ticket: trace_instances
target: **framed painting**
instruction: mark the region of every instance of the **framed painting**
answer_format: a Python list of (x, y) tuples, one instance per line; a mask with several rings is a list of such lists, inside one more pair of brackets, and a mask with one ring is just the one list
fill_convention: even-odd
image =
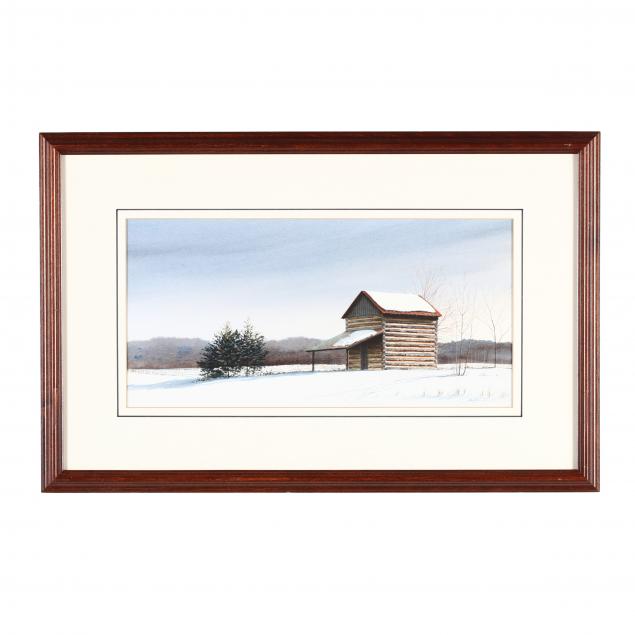
[(40, 138), (41, 236), (42, 485), (44, 492), (172, 491), (371, 491), (598, 491), (599, 485), (599, 132), (355, 133), (41, 133)]

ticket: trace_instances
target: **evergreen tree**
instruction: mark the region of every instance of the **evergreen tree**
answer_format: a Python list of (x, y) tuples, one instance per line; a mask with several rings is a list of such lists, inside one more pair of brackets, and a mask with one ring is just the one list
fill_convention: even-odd
[(266, 354), (266, 350), (263, 336), (255, 331), (250, 321), (246, 320), (240, 336), (241, 366), (245, 367), (247, 375), (252, 375), (263, 366)]
[(213, 340), (206, 345), (201, 354), (201, 358), (198, 363), (201, 375), (206, 379), (231, 376), (240, 373), (244, 368), (247, 375), (254, 375), (264, 364), (266, 350), (263, 336), (255, 331), (251, 324), (248, 320), (244, 326), (242, 332), (231, 328), (229, 324), (225, 325), (221, 331), (215, 334)]
[(201, 369), (201, 375), (207, 379), (233, 375), (239, 373), (243, 365), (241, 351), (241, 335), (238, 331), (231, 328), (227, 323), (222, 330), (214, 336), (213, 340), (203, 349), (200, 362), (198, 362)]

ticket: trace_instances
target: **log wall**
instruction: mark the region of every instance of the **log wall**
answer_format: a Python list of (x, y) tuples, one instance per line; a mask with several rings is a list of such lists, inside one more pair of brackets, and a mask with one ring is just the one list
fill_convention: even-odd
[(384, 316), (383, 323), (384, 333), (383, 337), (384, 345), (384, 368), (402, 368), (437, 367), (437, 318), (428, 317)]
[(346, 318), (346, 331), (353, 331), (363, 329), (378, 329), (382, 327), (382, 316), (378, 315), (369, 316), (349, 317)]
[[(382, 337), (380, 336), (368, 341), (367, 343), (368, 349), (368, 370), (379, 370), (383, 369), (383, 356)], [(361, 345), (349, 349), (348, 354), (348, 370), (361, 370)]]
[[(438, 354), (437, 333), (438, 318), (433, 317), (388, 315), (350, 315), (346, 318), (346, 332), (364, 329), (384, 329), (384, 335), (368, 342), (368, 369), (436, 367)], [(350, 348), (348, 355), (348, 369), (359, 370), (361, 366), (360, 346)]]

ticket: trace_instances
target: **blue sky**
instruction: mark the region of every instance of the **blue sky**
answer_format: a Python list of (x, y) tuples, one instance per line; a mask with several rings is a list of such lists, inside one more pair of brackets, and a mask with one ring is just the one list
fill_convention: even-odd
[(269, 340), (292, 336), (329, 337), (345, 329), (340, 316), (361, 289), (403, 292), (418, 292), (417, 272), (425, 268), (439, 271), (446, 283), (438, 303), (445, 304), (454, 289), (466, 284), (505, 311), (511, 307), (511, 220), (399, 220), (203, 219), (163, 220), (128, 220), (128, 340), (162, 336), (210, 338), (227, 320), (237, 327), (248, 318)]

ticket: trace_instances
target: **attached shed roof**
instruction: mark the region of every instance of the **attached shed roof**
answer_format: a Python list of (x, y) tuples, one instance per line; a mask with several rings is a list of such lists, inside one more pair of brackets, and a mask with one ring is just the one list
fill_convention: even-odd
[(362, 329), (358, 330), (345, 332), (327, 340), (321, 342), (307, 351), (313, 351), (328, 350), (347, 349), (369, 340), (383, 333), (383, 329)]
[(441, 316), (441, 313), (421, 296), (416, 294), (373, 291), (361, 291), (348, 308), (342, 317), (345, 318), (361, 296), (365, 296), (382, 314), (406, 314), (420, 316)]

